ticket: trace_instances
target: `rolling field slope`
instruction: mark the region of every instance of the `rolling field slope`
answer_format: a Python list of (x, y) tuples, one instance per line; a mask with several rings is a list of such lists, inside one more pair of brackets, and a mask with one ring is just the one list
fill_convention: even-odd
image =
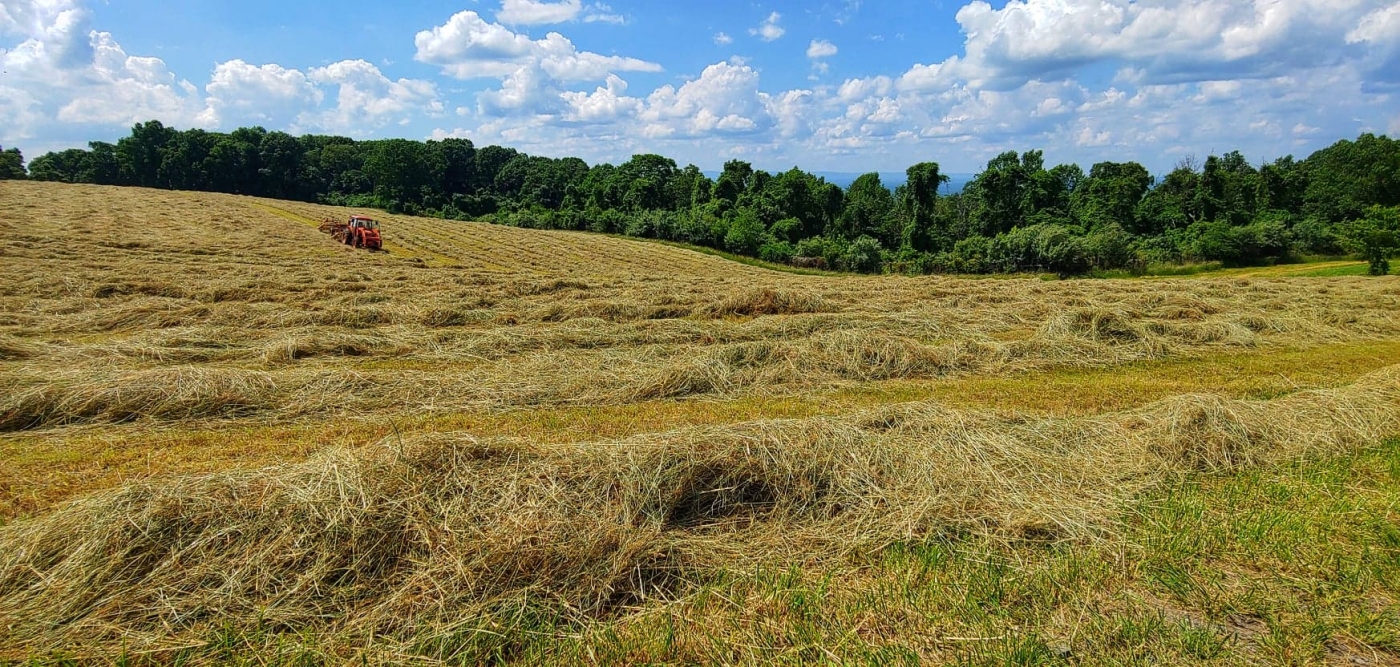
[[(1400, 436), (1400, 281), (1394, 278), (1292, 277), (1289, 270), (1204, 278), (1076, 281), (792, 275), (652, 242), (380, 214), (387, 252), (362, 252), (336, 244), (315, 226), (352, 210), (224, 195), (0, 181), (0, 659), (321, 662), (366, 661), (599, 663), (1020, 662), (1165, 660), (1230, 663), (1400, 659), (1394, 526), (1400, 479), (1389, 437)], [(1174, 542), (1224, 526), (1216, 488), (1275, 518), (1250, 543), (1251, 524), (1207, 544)], [(1328, 549), (1295, 563), (1261, 541), (1340, 530)], [(1314, 587), (1297, 607), (1270, 571)], [(1329, 526), (1336, 511), (1370, 516)], [(1359, 491), (1342, 503), (1330, 490), (1338, 485)]]

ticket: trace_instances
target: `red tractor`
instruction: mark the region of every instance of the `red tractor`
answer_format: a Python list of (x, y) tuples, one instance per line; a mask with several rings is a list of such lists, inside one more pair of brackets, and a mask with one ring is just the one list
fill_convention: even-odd
[(321, 226), (322, 230), (331, 233), (336, 240), (356, 248), (365, 248), (371, 250), (382, 250), (382, 238), (378, 222), (366, 216), (352, 215), (347, 223), (337, 223), (328, 220)]

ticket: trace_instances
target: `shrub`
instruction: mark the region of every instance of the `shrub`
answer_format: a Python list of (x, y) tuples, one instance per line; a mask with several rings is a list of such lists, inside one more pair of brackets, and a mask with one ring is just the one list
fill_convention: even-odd
[(1315, 217), (1309, 217), (1295, 224), (1292, 229), (1292, 235), (1300, 249), (1308, 253), (1327, 255), (1339, 255), (1344, 251), (1341, 240), (1330, 223)]
[(1083, 239), (1083, 248), (1089, 262), (1094, 268), (1101, 269), (1134, 268), (1141, 266), (1143, 262), (1134, 248), (1132, 236), (1115, 223), (1097, 229)]
[(622, 212), (615, 209), (600, 210), (592, 208), (588, 215), (588, 229), (593, 232), (608, 233), (619, 233), (625, 230), (627, 218)]
[(759, 257), (766, 261), (777, 263), (788, 263), (796, 254), (796, 248), (790, 243), (786, 241), (770, 240), (762, 245), (759, 250)]
[(1054, 223), (1015, 228), (997, 236), (991, 240), (988, 251), (988, 270), (1009, 272), (1032, 271), (1053, 271), (1061, 275), (1074, 275), (1083, 273), (1088, 269), (1089, 264), (1082, 240), (1071, 233), (1066, 227)]
[(803, 226), (801, 221), (795, 218), (787, 218), (778, 221), (773, 224), (771, 230), (773, 237), (779, 240), (790, 242), (800, 238), (803, 231)]
[(844, 270), (853, 272), (866, 273), (873, 273), (878, 272), (882, 264), (882, 258), (883, 248), (877, 240), (868, 236), (862, 236), (851, 242), (839, 257), (837, 265)]
[(751, 211), (743, 210), (731, 222), (724, 238), (725, 249), (733, 253), (750, 256), (755, 256), (765, 241), (767, 231), (761, 221)]
[(1039, 269), (1052, 271), (1061, 276), (1079, 275), (1088, 271), (1089, 262), (1082, 238), (1073, 235), (1065, 227), (1058, 225), (1043, 225), (1036, 231), (1034, 248)]
[(1187, 230), (1189, 244), (1186, 248), (1186, 253), (1196, 260), (1219, 261), (1227, 263), (1238, 263), (1244, 253), (1240, 237), (1228, 223), (1221, 221), (1203, 221), (1191, 225)]
[(980, 235), (973, 235), (958, 241), (952, 249), (950, 267), (951, 271), (957, 273), (983, 273), (995, 270), (992, 266), (990, 261), (991, 247), (991, 239)]
[(711, 222), (702, 212), (695, 210), (689, 210), (676, 213), (671, 233), (673, 240), (690, 244), (712, 246), (716, 244), (711, 232)]
[(644, 238), (666, 238), (663, 229), (666, 225), (659, 215), (660, 211), (637, 211), (628, 216), (622, 232), (628, 236)]
[(838, 266), (849, 242), (839, 238), (823, 236), (815, 236), (800, 241), (797, 245), (796, 256), (807, 257), (822, 257), (828, 267), (834, 267)]
[(1382, 276), (1389, 273), (1389, 258), (1400, 252), (1400, 207), (1387, 208), (1374, 206), (1367, 210), (1365, 218), (1348, 225), (1343, 235), (1344, 243), (1351, 251), (1359, 254), (1369, 262), (1369, 275)]

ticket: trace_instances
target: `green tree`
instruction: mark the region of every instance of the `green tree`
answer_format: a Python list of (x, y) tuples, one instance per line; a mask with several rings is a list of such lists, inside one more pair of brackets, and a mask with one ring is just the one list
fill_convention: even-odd
[(1204, 220), (1220, 220), (1236, 226), (1247, 224), (1257, 215), (1255, 198), (1259, 191), (1258, 173), (1237, 150), (1220, 157), (1212, 156), (1207, 158), (1200, 179), (1200, 186), (1197, 191), (1200, 209)]
[(754, 170), (749, 163), (738, 160), (732, 160), (725, 163), (723, 171), (715, 182), (712, 199), (725, 202), (730, 206), (737, 205), (740, 195), (748, 191), (753, 180)]
[(1138, 206), (1131, 222), (1123, 227), (1134, 233), (1146, 236), (1162, 234), (1168, 230), (1185, 228), (1203, 219), (1197, 192), (1200, 185), (1200, 176), (1193, 161), (1189, 158), (1182, 161), (1155, 187), (1150, 190)]
[(708, 201), (714, 184), (696, 165), (692, 164), (677, 172), (670, 185), (671, 191), (667, 196), (678, 211), (701, 205)]
[(420, 199), (421, 189), (430, 183), (431, 172), (425, 143), (399, 139), (376, 141), (365, 158), (363, 170), (373, 184), (375, 196), (386, 202), (417, 203)]
[(1143, 166), (1135, 162), (1118, 163), (1104, 162), (1093, 165), (1089, 175), (1074, 192), (1072, 197), (1075, 217), (1086, 228), (1094, 228), (1102, 225), (1115, 224), (1125, 227), (1133, 227), (1137, 209), (1152, 185), (1152, 177)]
[(1305, 174), (1303, 213), (1335, 223), (1361, 218), (1370, 206), (1390, 207), (1400, 205), (1400, 141), (1367, 133), (1352, 141), (1343, 140), (1310, 156), (1301, 167)]
[(441, 141), (428, 141), (429, 151), (436, 154), (435, 164), (440, 165), (436, 186), (444, 195), (472, 194), (476, 192), (475, 166), (476, 148), (469, 139), (449, 138)]
[(882, 265), (883, 249), (879, 241), (869, 236), (861, 236), (850, 243), (841, 255), (838, 264), (839, 268), (848, 271), (862, 273), (875, 273), (879, 271)]
[[(892, 193), (882, 184), (879, 174), (871, 172), (858, 177), (849, 187), (844, 196), (844, 205), (833, 228), (827, 229), (830, 235), (848, 239), (854, 239), (864, 235), (879, 235), (893, 212), (895, 203)], [(897, 244), (898, 238), (881, 238), (883, 242)]]
[(303, 150), (299, 142), (293, 137), (283, 132), (271, 132), (263, 136), (259, 144), (259, 195), (287, 199), (300, 198), (304, 196), (299, 178), (302, 171)]
[(902, 245), (920, 252), (929, 252), (940, 248), (944, 240), (937, 224), (937, 202), (939, 190), (950, 178), (941, 174), (939, 165), (934, 162), (924, 162), (909, 167), (907, 171), (907, 181), (902, 190), (901, 206), (908, 216), (903, 232)]
[(32, 160), (29, 166), (30, 177), (35, 180), (74, 183), (91, 182), (81, 178), (88, 168), (88, 163), (91, 159), (91, 153), (80, 149), (68, 149), (63, 151), (47, 153)]
[(0, 180), (6, 180), (25, 179), (27, 175), (22, 154), (18, 148), (4, 149), (0, 146)]
[(173, 129), (167, 128), (158, 121), (152, 120), (133, 127), (130, 136), (120, 139), (116, 146), (116, 153), (122, 173), (123, 183), (145, 187), (160, 187), (159, 170), (163, 160), (162, 151), (176, 133)]
[(1344, 235), (1344, 242), (1350, 250), (1363, 256), (1369, 262), (1369, 274), (1376, 276), (1388, 275), (1390, 267), (1389, 259), (1400, 252), (1400, 207), (1390, 207), (1372, 206), (1367, 211), (1365, 217), (1350, 224)]
[(985, 170), (970, 182), (965, 191), (975, 202), (973, 217), (978, 228), (983, 234), (994, 235), (1022, 225), (1024, 220), (1023, 200), (1028, 179), (1026, 169), (1016, 151), (1007, 151), (989, 161)]
[(614, 177), (620, 181), (616, 187), (623, 192), (623, 207), (629, 210), (674, 210), (680, 207), (675, 198), (677, 194), (673, 189), (673, 181), (677, 178), (678, 170), (675, 160), (654, 154), (638, 154), (619, 166)]
[(471, 171), (472, 191), (479, 192), (491, 190), (500, 171), (512, 160), (519, 155), (518, 150), (497, 146), (486, 146), (475, 151), (473, 158), (473, 167)]

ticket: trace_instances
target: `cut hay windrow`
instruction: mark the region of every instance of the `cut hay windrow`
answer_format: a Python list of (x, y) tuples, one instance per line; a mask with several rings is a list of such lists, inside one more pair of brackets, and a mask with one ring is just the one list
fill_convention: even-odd
[[(1021, 340), (1000, 341), (984, 336), (955, 337), (935, 344), (894, 332), (899, 329), (822, 314), (794, 316), (777, 324), (762, 321), (698, 323), (689, 319), (613, 330), (602, 319), (573, 320), (520, 332), (427, 332), (411, 327), (307, 327), (277, 331), (221, 348), (202, 328), (168, 329), (173, 335), (139, 338), (107, 348), (88, 346), (80, 352), (90, 369), (55, 373), (41, 369), (33, 359), (47, 352), (53, 360), (80, 355), (74, 350), (26, 343), (27, 364), (0, 370), (0, 382), (20, 389), (0, 397), (0, 432), (139, 419), (170, 421), (248, 417), (286, 421), (346, 410), (365, 416), (390, 406), (407, 411), (481, 410), (547, 405), (606, 405), (675, 398), (781, 393), (835, 388), (872, 381), (928, 379), (964, 374), (999, 375), (1053, 367), (1093, 367), (1259, 346), (1269, 336), (1234, 320), (1160, 321), (1121, 311), (1083, 308), (1051, 317)], [(306, 389), (338, 376), (357, 388), (328, 401)], [(416, 361), (414, 369), (357, 369), (347, 363), (357, 359)], [(1299, 329), (1316, 330), (1321, 341), (1341, 333), (1325, 324), (1297, 323), (1289, 340), (1300, 340)], [(251, 363), (256, 369), (189, 365), (211, 361)], [(145, 364), (129, 370), (120, 367), (133, 361)], [(110, 363), (90, 364), (99, 354)]]
[(930, 403), (898, 405), (841, 418), (765, 421), (561, 446), (447, 434), (388, 439), (367, 449), (334, 449), (294, 466), (131, 483), (0, 528), (0, 645), (31, 654), (62, 647), (73, 655), (91, 649), (156, 650), (231, 624), (315, 632), (348, 652), (369, 637), (408, 649), (464, 626), (483, 627), (531, 605), (579, 622), (604, 617), (644, 598), (678, 596), (699, 572), (838, 558), (850, 551), (957, 531), (1033, 540), (1091, 540), (1109, 531), (1125, 500), (1191, 471), (1220, 471), (1346, 450), (1400, 433), (1400, 366), (1392, 366), (1341, 389), (1303, 392), (1263, 402), (1183, 395), (1128, 412), (1067, 420), (961, 412)]

